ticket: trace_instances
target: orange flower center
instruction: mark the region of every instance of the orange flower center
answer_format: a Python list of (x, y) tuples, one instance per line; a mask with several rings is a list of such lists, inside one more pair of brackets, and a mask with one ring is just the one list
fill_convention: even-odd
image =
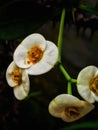
[(41, 48), (37, 46), (32, 47), (27, 53), (28, 55), (28, 59), (27, 64), (34, 63), (32, 64), (36, 63), (40, 61), (43, 55), (43, 52)]
[(95, 77), (91, 79), (90, 82), (89, 87), (91, 91), (93, 91), (97, 96), (98, 94), (98, 77)]
[(79, 116), (80, 113), (79, 112), (78, 108), (74, 107), (68, 107), (65, 109), (65, 113), (67, 117), (75, 117)]
[(15, 85), (20, 85), (22, 81), (22, 75), (20, 70), (18, 69), (17, 69), (13, 71), (12, 74), (12, 80), (17, 84)]

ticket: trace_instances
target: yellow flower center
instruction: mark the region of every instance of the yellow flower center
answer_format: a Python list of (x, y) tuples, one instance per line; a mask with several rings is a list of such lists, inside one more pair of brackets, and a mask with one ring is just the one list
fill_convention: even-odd
[(32, 47), (27, 53), (28, 55), (28, 59), (27, 64), (34, 63), (32, 64), (36, 63), (41, 60), (42, 56), (43, 56), (43, 52), (41, 48), (37, 46)]
[(65, 115), (70, 118), (71, 117), (75, 117), (79, 116), (80, 113), (79, 112), (78, 108), (74, 107), (67, 107), (65, 110)]
[(12, 74), (12, 80), (17, 84), (15, 85), (20, 85), (22, 81), (22, 75), (20, 70), (18, 69), (17, 69), (13, 71)]
[(97, 96), (98, 94), (98, 77), (95, 77), (91, 79), (90, 82), (89, 87), (91, 91), (93, 91)]

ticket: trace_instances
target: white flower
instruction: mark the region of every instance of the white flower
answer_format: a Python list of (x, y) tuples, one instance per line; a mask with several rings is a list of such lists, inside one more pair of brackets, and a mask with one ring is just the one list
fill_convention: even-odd
[(8, 83), (9, 86), (12, 87), (13, 87), (14, 94), (17, 99), (20, 100), (24, 99), (28, 94), (29, 92), (29, 78), (27, 73), (26, 70), (20, 68), (16, 66), (16, 65), (13, 60), (10, 65), (8, 67), (6, 73), (6, 79)]
[(16, 49), (14, 53), (14, 60), (18, 67), (19, 66), (21, 68), (26, 68), (28, 73), (28, 74), (33, 75), (39, 75), (47, 72), (52, 69), (57, 61), (58, 57), (58, 49), (57, 47), (53, 42), (45, 40), (45, 39), (42, 35), (35, 33), (36, 34), (32, 34), (26, 37)]
[(82, 97), (86, 100), (91, 103), (95, 103), (93, 102), (98, 101), (98, 68), (95, 66), (88, 66), (86, 67), (79, 72), (77, 79), (77, 89), (79, 93), (81, 96)]
[(93, 109), (94, 109), (94, 105), (88, 102), (84, 101), (81, 100), (74, 96), (67, 94), (61, 94), (59, 95), (52, 100), (49, 105), (49, 113), (53, 116), (59, 118), (60, 118), (66, 122), (72, 122), (77, 120), (84, 116), (88, 113)]

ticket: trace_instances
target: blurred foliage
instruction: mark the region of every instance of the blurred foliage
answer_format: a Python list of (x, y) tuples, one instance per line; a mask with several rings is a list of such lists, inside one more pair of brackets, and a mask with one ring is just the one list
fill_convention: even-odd
[[(81, 0), (35, 0), (4, 0), (6, 1), (1, 0), (0, 3), (0, 39), (9, 40), (15, 39), (27, 36), (27, 35), (36, 31), (36, 29), (37, 29), (50, 20), (56, 19), (56, 17), (58, 17), (60, 15), (62, 7), (68, 8), (67, 9), (68, 11), (66, 12), (70, 13), (70, 11), (74, 6), (74, 8), (78, 8), (78, 7), (83, 10), (86, 11), (90, 11), (88, 12), (97, 14), (97, 11), (93, 9), (90, 8), (89, 5), (92, 5), (92, 2), (87, 3), (89, 4), (85, 4), (85, 2), (85, 1), (81, 2)], [(82, 4), (83, 4), (86, 6), (81, 5)], [(96, 4), (97, 3), (93, 2), (94, 3)], [(70, 15), (69, 13), (68, 15)]]
[(36, 2), (32, 0), (10, 0), (6, 1), (8, 0), (4, 1), (0, 1), (1, 2), (0, 7), (0, 39), (4, 39), (7, 40), (11, 39), (15, 39), (26, 36), (27, 35), (34, 32), (34, 31), (42, 25), (47, 21), (51, 19), (57, 15), (59, 11), (58, 12), (58, 8), (52, 7), (47, 5), (46, 7), (45, 2), (41, 4)]
[(77, 124), (67, 127), (66, 127), (60, 130), (84, 130), (91, 129), (96, 130), (98, 127), (98, 122), (86, 122), (84, 123)]
[(88, 12), (92, 14), (98, 15), (98, 9), (94, 8), (90, 8), (90, 7), (84, 5), (80, 5), (79, 7), (80, 9)]

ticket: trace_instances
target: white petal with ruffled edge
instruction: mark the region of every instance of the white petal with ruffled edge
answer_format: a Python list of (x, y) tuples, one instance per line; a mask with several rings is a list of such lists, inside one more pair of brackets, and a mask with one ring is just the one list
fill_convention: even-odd
[[(10, 86), (15, 88), (13, 88), (14, 90), (15, 97), (19, 100), (22, 100), (23, 99), (28, 95), (30, 87), (29, 78), (27, 73), (26, 70), (24, 70), (20, 68), (16, 65), (14, 61), (12, 61), (8, 67), (6, 73), (6, 78), (9, 85)], [(18, 86), (17, 84), (14, 80), (13, 82), (12, 76), (12, 72), (16, 70), (19, 69), (21, 70), (21, 77), (22, 75), (21, 80), (21, 84), (20, 82)]]
[(42, 51), (44, 51), (46, 47), (46, 40), (45, 39), (42, 35), (35, 33), (33, 34), (32, 34), (26, 37), (16, 49), (14, 53), (14, 57), (13, 55), (14, 60), (18, 67), (19, 66), (21, 68), (27, 68), (31, 66), (32, 64), (33, 63), (27, 64), (25, 62), (28, 58), (27, 51), (28, 53), (28, 50), (35, 46), (39, 46), (40, 47)]
[(46, 41), (47, 45), (42, 58), (38, 63), (34, 64), (33, 63), (31, 67), (27, 69), (28, 74), (33, 75), (38, 75), (43, 74), (49, 71), (53, 68), (57, 61), (58, 57), (58, 49), (56, 45), (52, 42), (50, 41)]
[(54, 116), (56, 117), (60, 117), (61, 118), (63, 112), (67, 104), (68, 105), (70, 106), (72, 103), (77, 104), (79, 100), (79, 99), (71, 95), (65, 94), (61, 94), (57, 96), (49, 103), (49, 113)]
[(8, 67), (6, 71), (6, 78), (7, 82), (10, 87), (15, 87), (16, 85), (16, 84), (12, 79), (12, 73), (15, 69), (19, 69), (16, 65), (14, 61), (12, 61)]
[(15, 97), (19, 100), (21, 100), (25, 99), (28, 95), (30, 87), (29, 86), (29, 80), (27, 81), (26, 79), (26, 82), (22, 83), (20, 86), (14, 87), (14, 93)]
[(77, 79), (77, 85), (81, 85), (79, 84), (85, 85), (89, 85), (89, 82), (92, 77), (94, 77), (98, 69), (97, 67), (93, 66), (88, 66), (86, 67), (79, 72)]
[(29, 78), (26, 71), (23, 71), (23, 72), (22, 76), (23, 74), (22, 79), (22, 83), (18, 86), (14, 87), (14, 93), (15, 97), (19, 100), (22, 100), (27, 97), (30, 89), (30, 83)]
[(97, 67), (93, 66), (88, 66), (86, 67), (79, 72), (77, 79), (77, 89), (82, 98), (83, 98), (89, 102), (92, 103), (96, 102), (95, 101), (95, 99), (89, 87), (89, 83), (91, 79), (91, 78), (95, 76), (98, 69)]
[[(85, 101), (80, 100), (76, 97), (68, 94), (62, 94), (60, 95), (59, 95), (52, 100), (49, 105), (49, 112), (52, 116), (60, 118), (66, 122), (72, 122), (79, 119), (84, 116), (92, 110), (94, 109), (94, 105), (89, 103)], [(74, 117), (75, 116), (67, 116), (65, 113), (66, 108), (67, 108), (70, 107), (74, 107), (78, 109), (79, 113), (79, 115)]]

